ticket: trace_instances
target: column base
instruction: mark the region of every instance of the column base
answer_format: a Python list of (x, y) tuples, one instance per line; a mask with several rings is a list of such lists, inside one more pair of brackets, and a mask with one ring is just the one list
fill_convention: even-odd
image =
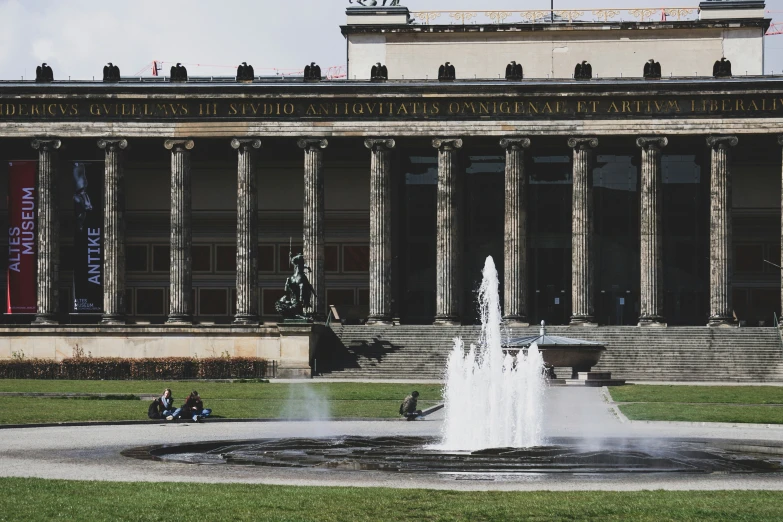
[(59, 325), (59, 321), (57, 320), (55, 315), (51, 314), (36, 314), (34, 319), (31, 324), (34, 325), (39, 325), (43, 326), (50, 325)]
[(233, 325), (248, 326), (256, 326), (260, 325), (260, 320), (258, 316), (250, 315), (236, 315), (233, 321)]
[(458, 317), (450, 316), (437, 316), (433, 324), (437, 326), (460, 326), (462, 325), (461, 321)]
[(192, 325), (193, 321), (192, 316), (188, 315), (170, 315), (165, 323), (168, 325)]
[(126, 319), (124, 315), (113, 315), (115, 314), (109, 315), (107, 314), (102, 316), (101, 320), (101, 324), (106, 325), (126, 325), (127, 323)]
[(529, 327), (530, 324), (525, 316), (517, 315), (513, 316), (511, 315), (502, 317), (506, 327)]
[(733, 317), (722, 317), (714, 316), (709, 318), (709, 321), (707, 326), (712, 327), (735, 327), (735, 325)]
[(369, 316), (365, 324), (365, 325), (372, 326), (392, 326), (393, 323), (390, 317), (386, 315), (379, 315), (375, 316)]
[(598, 325), (593, 316), (572, 316), (570, 321), (569, 326), (576, 326), (597, 327)]
[(666, 323), (664, 318), (659, 316), (650, 316), (646, 317), (639, 317), (638, 327), (645, 327), (649, 326), (654, 327), (667, 327), (667, 323)]

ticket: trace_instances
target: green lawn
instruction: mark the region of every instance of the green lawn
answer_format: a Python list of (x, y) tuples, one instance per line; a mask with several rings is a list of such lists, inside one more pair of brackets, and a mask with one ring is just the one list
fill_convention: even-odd
[[(212, 409), (215, 416), (226, 418), (355, 418), (392, 418), (398, 416), (399, 403), (414, 388), (421, 393), (420, 405), (424, 408), (441, 400), (441, 386), (436, 384), (330, 383), (281, 384), (252, 382), (244, 383), (210, 383), (176, 382), (168, 383), (141, 381), (70, 381), (0, 380), (0, 391), (66, 393), (158, 394), (166, 387), (171, 387), (174, 393), (175, 405), (179, 406), (192, 388), (197, 388), (206, 406)], [(0, 424), (48, 423), (63, 422), (140, 420), (146, 418), (148, 400), (94, 400), (35, 397), (0, 397)]]
[(581, 520), (640, 521), (658, 522), (671, 520), (740, 521), (771, 521), (783, 519), (783, 493), (763, 491), (679, 492), (650, 491), (640, 492), (476, 492), (367, 488), (297, 487), (257, 485), (225, 484), (116, 483), (2, 478), (0, 482), (0, 520), (191, 520), (348, 521), (506, 521), (514, 520), (567, 521)]
[(632, 386), (609, 388), (611, 396), (615, 402), (625, 402), (631, 404), (622, 404), (618, 407), (630, 420), (711, 422), (775, 424), (783, 424), (783, 387), (765, 386), (756, 387), (742, 386), (718, 386), (636, 385)]

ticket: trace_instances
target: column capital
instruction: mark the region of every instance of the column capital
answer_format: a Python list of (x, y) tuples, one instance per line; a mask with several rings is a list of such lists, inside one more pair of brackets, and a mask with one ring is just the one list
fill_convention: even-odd
[(500, 146), (504, 149), (520, 150), (525, 149), (530, 147), (531, 141), (529, 138), (523, 137), (508, 137), (506, 138), (502, 138), (499, 142)]
[(716, 149), (724, 149), (738, 145), (738, 136), (709, 136), (706, 140), (707, 145), (711, 148)]
[(636, 141), (637, 146), (643, 149), (652, 149), (650, 148), (660, 149), (666, 147), (668, 144), (668, 137), (650, 136), (638, 137)]
[(363, 142), (366, 148), (371, 150), (388, 149), (386, 150), (395, 148), (396, 144), (395, 140), (390, 138), (373, 138), (371, 139), (367, 139)]
[(164, 142), (164, 147), (168, 150), (174, 150), (178, 151), (187, 150), (192, 150), (195, 145), (194, 141), (190, 139), (166, 139)]
[(316, 138), (304, 138), (297, 141), (299, 148), (304, 149), (311, 150), (320, 149), (324, 149), (328, 147), (328, 140), (324, 139)]
[(97, 141), (98, 148), (112, 151), (123, 150), (128, 147), (128, 143), (126, 139), (101, 139)]
[(437, 149), (446, 151), (450, 150), (454, 150), (462, 148), (463, 144), (463, 140), (458, 138), (435, 138), (432, 142), (432, 146)]
[(256, 138), (235, 138), (231, 140), (231, 147), (238, 150), (241, 148), (244, 151), (248, 151), (252, 149), (260, 149), (262, 145), (261, 140)]
[(583, 150), (589, 148), (594, 148), (598, 146), (599, 142), (597, 137), (572, 137), (568, 139), (568, 147)]
[(57, 139), (38, 138), (31, 140), (31, 146), (36, 150), (50, 151), (60, 149), (62, 144), (61, 140)]

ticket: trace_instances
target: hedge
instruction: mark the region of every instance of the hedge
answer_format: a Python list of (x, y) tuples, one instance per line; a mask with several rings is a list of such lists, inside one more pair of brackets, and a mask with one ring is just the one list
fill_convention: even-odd
[(257, 358), (206, 358), (202, 359), (180, 358), (155, 358), (139, 359), (78, 357), (64, 359), (60, 362), (43, 359), (26, 359), (0, 360), (0, 379), (58, 379), (81, 380), (152, 380), (257, 378), (274, 377), (276, 366), (273, 362)]

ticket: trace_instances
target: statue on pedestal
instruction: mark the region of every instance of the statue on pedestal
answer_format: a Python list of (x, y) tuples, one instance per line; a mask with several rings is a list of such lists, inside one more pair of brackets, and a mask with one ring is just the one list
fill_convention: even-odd
[(282, 297), (276, 302), (275, 307), (278, 313), (286, 320), (310, 320), (311, 312), (306, 313), (305, 309), (312, 310), (311, 297), (317, 298), (313, 291), (312, 285), (306, 275), (306, 271), (311, 271), (310, 267), (306, 266), (304, 257), (301, 252), (295, 256), (289, 250), (289, 260), (294, 269), (294, 274), (286, 279), (285, 288), (286, 295)]

